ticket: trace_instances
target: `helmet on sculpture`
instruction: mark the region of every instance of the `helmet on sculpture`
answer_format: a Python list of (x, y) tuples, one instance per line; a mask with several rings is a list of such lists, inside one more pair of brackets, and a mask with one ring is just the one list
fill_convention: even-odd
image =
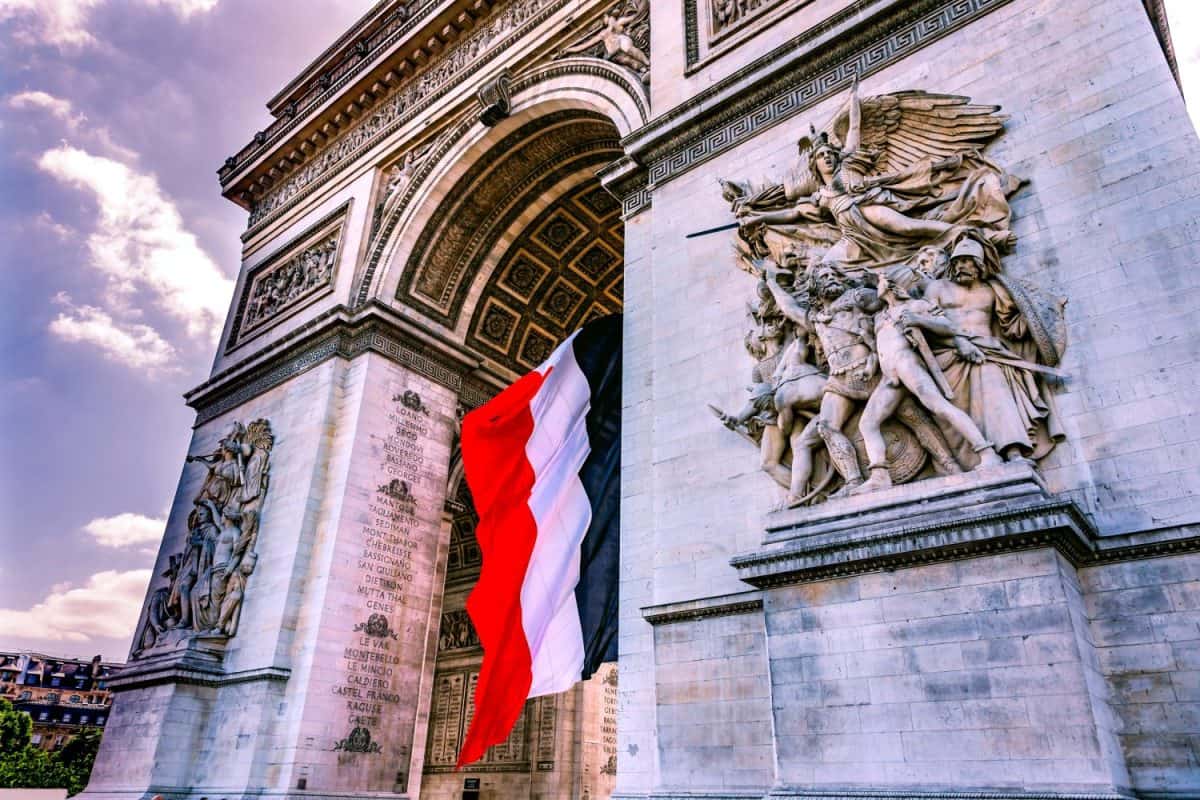
[(964, 257), (972, 258), (982, 265), (984, 261), (984, 250), (982, 244), (977, 240), (970, 236), (966, 236), (958, 241), (953, 250), (951, 257), (952, 260)]

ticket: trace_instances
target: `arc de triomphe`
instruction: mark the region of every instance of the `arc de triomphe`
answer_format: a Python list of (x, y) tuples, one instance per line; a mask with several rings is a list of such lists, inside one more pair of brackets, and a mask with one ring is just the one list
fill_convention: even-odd
[[(1184, 114), (1161, 0), (501, 0), (382, 0), (268, 103), (273, 120), (219, 168), (221, 192), (249, 212), (240, 276), (209, 380), (186, 395), (197, 421), (134, 644), (86, 798), (712, 798), (1180, 797), (1200, 795), (1200, 487), (1196, 315), (1200, 253), (1200, 143)], [(625, 318), (620, 662), (567, 694), (531, 700), (509, 739), (463, 773), (452, 767), (472, 712), (481, 653), (463, 607), (481, 563), (455, 438), (460, 417), (535, 365), (582, 322), (621, 310)]]

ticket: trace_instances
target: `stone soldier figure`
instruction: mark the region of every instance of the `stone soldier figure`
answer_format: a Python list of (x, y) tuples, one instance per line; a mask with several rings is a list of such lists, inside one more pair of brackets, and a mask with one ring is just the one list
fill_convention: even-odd
[(801, 501), (812, 474), (813, 451), (823, 440), (835, 468), (849, 489), (858, 486), (863, 480), (853, 445), (842, 431), (860, 402), (869, 396), (878, 374), (878, 364), (873, 342), (872, 315), (880, 306), (874, 290), (852, 284), (834, 265), (822, 265), (814, 276), (813, 308), (805, 308), (774, 279), (783, 271), (767, 262), (768, 286), (782, 313), (797, 326), (799, 335), (815, 335), (819, 341), (829, 365), (829, 376), (825, 384), (818, 414), (792, 441), (792, 478), (787, 500), (790, 505)]
[[(954, 403), (973, 418), (983, 433), (1007, 461), (1042, 457), (1053, 445), (1053, 440), (1061, 437), (1052, 415), (1052, 402), (1038, 380), (1039, 375), (1060, 375), (1058, 371), (1035, 361), (1039, 351), (1029, 339), (1031, 322), (1000, 275), (999, 260), (977, 239), (967, 235), (956, 243), (945, 277), (928, 283), (924, 297), (944, 311), (942, 320), (927, 314), (911, 314), (909, 324), (924, 328), (938, 337), (933, 347), (938, 361), (954, 393)], [(948, 431), (965, 466), (973, 466), (975, 459), (969, 445)], [(947, 321), (962, 336), (946, 336)]]
[[(890, 487), (892, 483), (887, 467), (886, 446), (880, 426), (895, 413), (901, 403), (913, 395), (935, 417), (943, 429), (957, 432), (979, 457), (979, 466), (993, 466), (1002, 463), (991, 442), (987, 441), (972, 419), (948, 399), (949, 388), (920, 331), (909, 329), (905, 322), (915, 314), (926, 315), (932, 323), (940, 311), (926, 300), (912, 298), (885, 275), (879, 277), (878, 296), (886, 304), (874, 317), (876, 343), (882, 377), (869, 398), (859, 423), (868, 457), (869, 478), (854, 493)], [(953, 338), (957, 332), (948, 320), (942, 332)], [(961, 335), (958, 339), (964, 348), (969, 344)]]

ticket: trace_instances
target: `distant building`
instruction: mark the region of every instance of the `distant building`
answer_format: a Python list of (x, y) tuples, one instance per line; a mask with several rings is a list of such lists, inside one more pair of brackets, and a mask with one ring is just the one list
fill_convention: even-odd
[(59, 749), (83, 728), (103, 728), (107, 721), (111, 702), (108, 680), (122, 668), (123, 664), (104, 662), (99, 654), (90, 660), (60, 658), (32, 652), (0, 652), (0, 698), (10, 701), (16, 709), (29, 714), (33, 720), (32, 743), (46, 750)]

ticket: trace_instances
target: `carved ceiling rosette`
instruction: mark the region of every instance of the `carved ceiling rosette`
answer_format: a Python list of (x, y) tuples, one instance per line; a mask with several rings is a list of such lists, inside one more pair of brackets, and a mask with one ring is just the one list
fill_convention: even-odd
[(246, 425), (236, 421), (210, 454), (187, 457), (187, 463), (201, 465), (207, 471), (187, 520), (188, 534), (182, 549), (170, 555), (159, 586), (152, 591), (144, 622), (134, 638), (133, 658), (141, 658), (156, 649), (172, 649), (192, 638), (201, 637), (217, 641), (227, 640), (237, 633), (246, 587), (256, 565), (260, 515), (269, 484), (269, 465), (274, 438), (269, 421), (259, 418)]
[(737, 220), (736, 264), (756, 280), (756, 291), (747, 308), (746, 349), (752, 360), (750, 398), (733, 414), (711, 406), (722, 423), (759, 448), (763, 469), (787, 491), (786, 505), (794, 506), (871, 492), (915, 480), (1043, 458), (1063, 436), (1056, 419), (1051, 389), (1066, 376), (1056, 367), (1066, 346), (1063, 301), (1009, 276), (1002, 261), (1016, 246), (1008, 200), (1024, 183), (987, 158), (983, 152), (1002, 132), (1005, 119), (996, 106), (974, 104), (969, 98), (910, 90), (860, 99), (856, 84), (839, 112), (819, 131), (813, 128), (799, 140), (797, 165), (779, 182), (762, 185), (722, 180), (722, 192)]

